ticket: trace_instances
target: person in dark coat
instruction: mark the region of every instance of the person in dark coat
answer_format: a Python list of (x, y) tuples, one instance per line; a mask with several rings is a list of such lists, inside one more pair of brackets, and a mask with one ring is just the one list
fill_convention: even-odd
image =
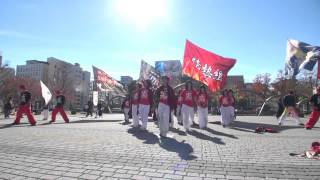
[(9, 97), (7, 101), (4, 105), (4, 117), (5, 119), (9, 118), (9, 116), (11, 112), (12, 108), (13, 110), (12, 97)]
[(53, 109), (50, 123), (51, 123), (55, 122), (57, 113), (59, 112), (63, 118), (65, 122), (65, 123), (69, 123), (69, 119), (66, 114), (64, 110), (65, 98), (65, 96), (61, 94), (62, 93), (58, 90), (55, 91), (56, 97), (56, 103), (57, 103), (54, 109)]
[(93, 107), (93, 102), (89, 100), (87, 104), (87, 112), (86, 117), (90, 116), (88, 115), (94, 116), (92, 115)]
[(304, 125), (300, 120), (298, 113), (296, 109), (296, 98), (293, 91), (290, 91), (290, 93), (286, 95), (283, 99), (283, 104), (285, 108), (280, 118), (279, 119), (279, 125), (281, 126), (283, 122), (283, 121), (290, 113), (292, 116), (296, 121), (297, 125)]
[(96, 118), (98, 117), (102, 117), (102, 103), (99, 101), (97, 105)]
[(13, 124), (13, 125), (17, 125), (20, 124), (20, 119), (21, 119), (23, 114), (26, 114), (28, 119), (31, 126), (35, 126), (36, 124), (36, 122), (33, 115), (31, 111), (31, 103), (30, 103), (32, 95), (26, 88), (24, 85), (20, 85), (21, 94), (20, 95), (20, 101), (19, 108), (17, 112), (16, 118)]
[(122, 111), (123, 110), (125, 121), (125, 123), (129, 123), (129, 112), (131, 108), (131, 103), (130, 99), (131, 99), (129, 95), (127, 95), (123, 101), (121, 107)]
[[(277, 117), (278, 121), (281, 116), (284, 110), (283, 99), (283, 98), (284, 97), (280, 96), (277, 103), (278, 105), (278, 109), (276, 115), (276, 119)], [(281, 95), (280, 92), (277, 94)]]

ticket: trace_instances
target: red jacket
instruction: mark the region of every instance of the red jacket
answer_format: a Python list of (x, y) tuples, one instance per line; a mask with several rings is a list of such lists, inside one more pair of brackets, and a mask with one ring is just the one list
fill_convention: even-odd
[(209, 107), (208, 106), (208, 94), (206, 93), (200, 93), (199, 91), (197, 98), (197, 102), (198, 106), (199, 106), (203, 108)]
[(148, 105), (152, 106), (153, 104), (153, 92), (149, 89), (145, 88), (141, 88), (139, 91), (138, 96), (138, 100), (139, 104)]

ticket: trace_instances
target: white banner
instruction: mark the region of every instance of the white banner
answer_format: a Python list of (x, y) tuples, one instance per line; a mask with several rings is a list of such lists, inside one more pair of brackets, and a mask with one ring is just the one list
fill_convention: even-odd
[(98, 91), (93, 91), (93, 105), (96, 106), (97, 106), (98, 102)]
[(52, 95), (50, 91), (46, 85), (40, 80), (40, 81), (42, 96), (44, 98), (46, 106), (48, 104), (52, 97)]

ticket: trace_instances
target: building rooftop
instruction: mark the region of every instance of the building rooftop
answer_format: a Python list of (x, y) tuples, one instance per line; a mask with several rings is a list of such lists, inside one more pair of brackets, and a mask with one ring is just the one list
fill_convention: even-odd
[(33, 60), (27, 60), (27, 62), (26, 60), (27, 64), (40, 64), (38, 63), (45, 64), (49, 64), (49, 63), (45, 61)]

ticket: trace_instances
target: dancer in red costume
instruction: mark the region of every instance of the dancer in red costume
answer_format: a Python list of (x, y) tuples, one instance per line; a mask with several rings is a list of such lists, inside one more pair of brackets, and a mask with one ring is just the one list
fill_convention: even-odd
[(13, 124), (13, 125), (17, 125), (20, 124), (20, 120), (23, 114), (26, 114), (30, 124), (32, 125), (30, 126), (35, 126), (36, 124), (36, 122), (33, 115), (32, 116), (31, 107), (30, 101), (32, 96), (30, 92), (28, 91), (24, 85), (20, 85), (21, 94), (20, 95), (20, 102), (19, 109), (18, 109), (16, 118)]
[(55, 90), (56, 96), (56, 103), (57, 103), (55, 107), (52, 112), (52, 117), (50, 123), (51, 123), (55, 122), (57, 113), (60, 112), (61, 115), (66, 123), (69, 123), (69, 120), (64, 110), (65, 98), (65, 96), (61, 94), (59, 90), (57, 90), (56, 92)]
[(313, 95), (310, 100), (310, 104), (311, 102), (313, 106), (313, 110), (308, 121), (305, 126), (305, 127), (307, 130), (311, 130), (317, 122), (320, 116), (320, 87), (318, 87), (317, 90), (316, 94)]

